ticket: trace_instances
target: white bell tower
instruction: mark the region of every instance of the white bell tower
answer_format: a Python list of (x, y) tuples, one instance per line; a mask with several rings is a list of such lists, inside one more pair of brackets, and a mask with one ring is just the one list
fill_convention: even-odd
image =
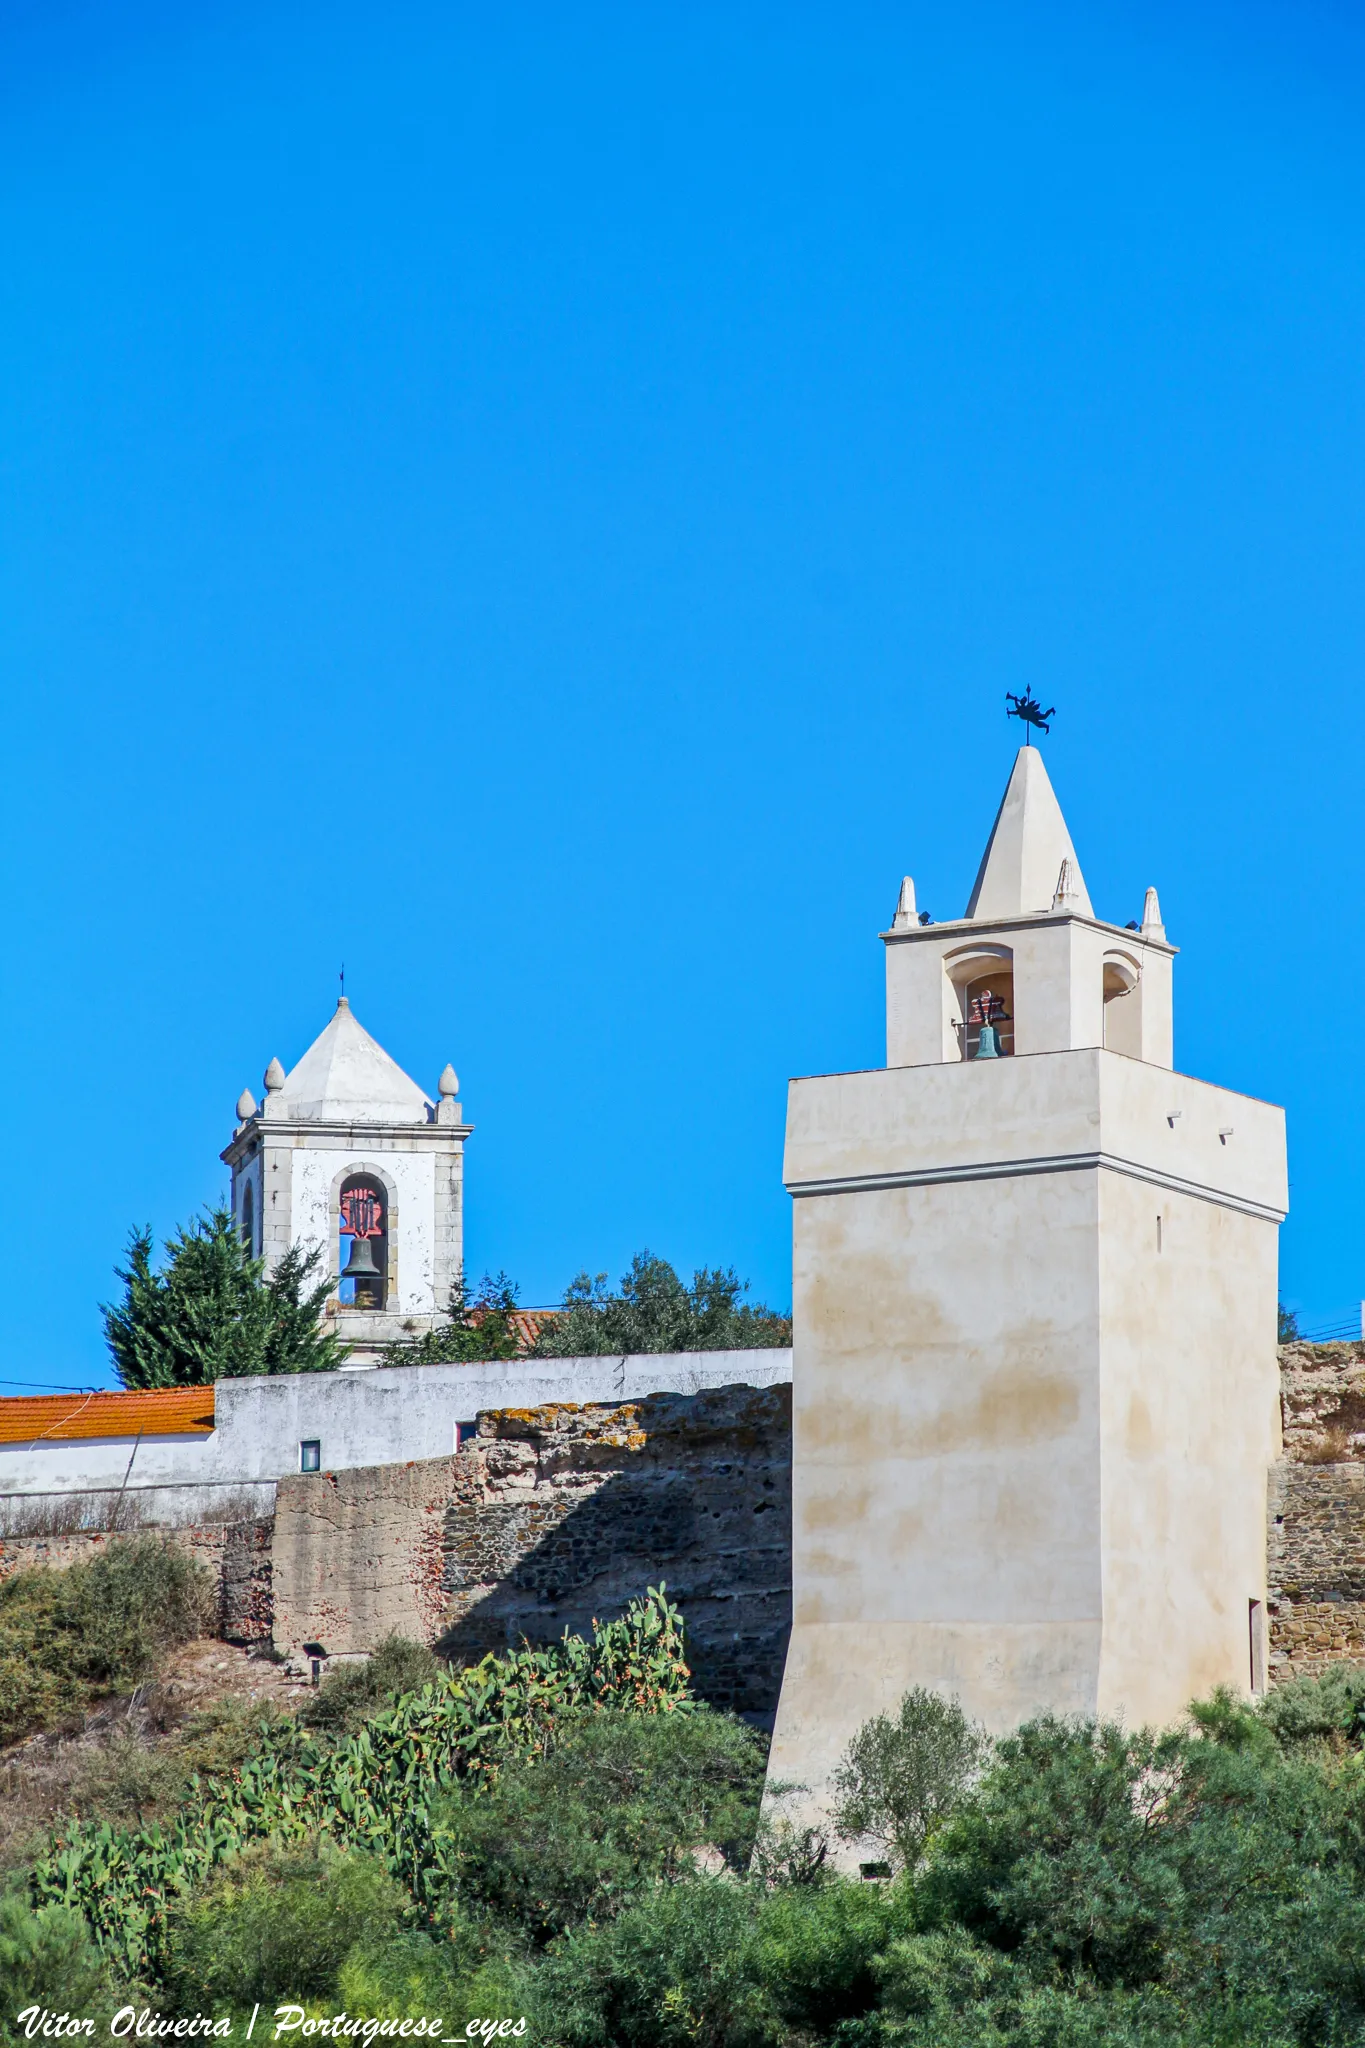
[(271, 1272), (291, 1244), (324, 1246), (323, 1271), (336, 1283), (327, 1311), (355, 1364), (373, 1363), (382, 1344), (416, 1338), (438, 1322), (462, 1267), (463, 1147), (472, 1127), (463, 1121), (454, 1069), (446, 1065), (433, 1103), (356, 1020), (344, 995), (325, 1029), (288, 1074), (275, 1058), (266, 1069), (262, 1104), (245, 1091), (238, 1103), (235, 1136), (220, 1156), (232, 1169), (231, 1207), (244, 1237)]
[(813, 1819), (823, 1810), (830, 1774), (857, 1727), (917, 1685), (941, 1690), (997, 1732), (1045, 1710), (1167, 1723), (1220, 1682), (1244, 1692), (1263, 1683), (1267, 1470), (1278, 1448), (1277, 1232), (1288, 1205), (1283, 1112), (1172, 1071), (1172, 950), (1151, 889), (1140, 921), (1124, 928), (1097, 918), (1039, 751), (1020, 749), (964, 916), (944, 924), (921, 923), (909, 880), (887, 933), (887, 1067), (791, 1083), (783, 1177), (794, 1200), (793, 1627), (771, 1757), (771, 1778), (806, 1786)]

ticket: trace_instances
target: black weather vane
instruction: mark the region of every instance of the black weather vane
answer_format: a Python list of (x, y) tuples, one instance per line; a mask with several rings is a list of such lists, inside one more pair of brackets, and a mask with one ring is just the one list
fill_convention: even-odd
[[(1055, 707), (1042, 708), (1029, 688), (1021, 696), (1006, 692), (1008, 717), (1018, 717), (1027, 727), (1034, 727), (1046, 734), (1050, 729), (1049, 722), (1055, 714)], [(1026, 732), (1026, 744), (1030, 743)]]

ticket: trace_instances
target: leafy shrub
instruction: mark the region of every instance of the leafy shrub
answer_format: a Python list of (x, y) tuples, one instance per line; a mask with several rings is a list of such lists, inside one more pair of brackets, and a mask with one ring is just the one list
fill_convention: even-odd
[(657, 1886), (611, 1921), (568, 1935), (548, 1952), (533, 1980), (540, 2037), (566, 2048), (706, 2048), (757, 2048), (780, 2039), (771, 2005), (759, 1982), (755, 1956), (757, 1924), (755, 1889), (721, 1879), (698, 1876), (676, 1884)]
[(341, 1667), (329, 1674), (299, 1717), (306, 1725), (331, 1734), (353, 1734), (367, 1718), (406, 1693), (414, 1692), (438, 1679), (445, 1668), (426, 1645), (394, 1633), (382, 1640), (365, 1662)]
[(774, 1891), (760, 1904), (754, 1958), (755, 1973), (783, 2027), (822, 2035), (838, 2022), (865, 2013), (878, 2002), (878, 1957), (910, 1921), (910, 1893), (895, 1887), (841, 1881)]
[(1338, 1753), (1349, 1747), (1359, 1748), (1365, 1736), (1365, 1668), (1338, 1663), (1317, 1676), (1298, 1676), (1275, 1687), (1261, 1703), (1259, 1716), (1281, 1746), (1289, 1751), (1304, 1744), (1320, 1743)]
[(514, 2019), (526, 2012), (530, 1999), (526, 1971), (491, 1930), (457, 1921), (440, 1940), (418, 1930), (367, 1933), (348, 1953), (337, 1975), (336, 2007), (380, 2018), (438, 2015), (445, 2021), (445, 2037), (459, 2036), (469, 2019)]
[(325, 1831), (341, 1845), (379, 1857), (421, 1904), (435, 1908), (451, 1896), (453, 1874), (431, 1834), (431, 1809), (461, 1778), (490, 1779), (516, 1754), (546, 1749), (563, 1719), (589, 1709), (629, 1708), (639, 1714), (690, 1710), (680, 1619), (659, 1588), (631, 1604), (624, 1617), (597, 1626), (590, 1641), (567, 1635), (553, 1651), (516, 1651), (438, 1680), (372, 1719), (354, 1736), (330, 1746), (291, 1724), (265, 1729), (260, 1748), (238, 1771), (200, 1783), (164, 1832), (157, 1824), (130, 1832), (85, 1822), (59, 1833), (32, 1873), (33, 1900), (77, 1906), (86, 1914), (102, 1951), (132, 1976), (155, 1969), (164, 1949), (168, 1913), (216, 1867), (261, 1838), (302, 1840)]
[(55, 1905), (35, 1911), (17, 1896), (0, 1897), (0, 2039), (20, 2039), (22, 2028), (14, 2031), (16, 2016), (29, 2004), (94, 2016), (109, 2002), (103, 1962), (80, 1915)]
[(438, 1814), (435, 1832), (447, 1839), (460, 1894), (519, 1924), (538, 1940), (618, 1909), (652, 1879), (673, 1879), (692, 1866), (692, 1851), (715, 1846), (739, 1869), (752, 1843), (762, 1788), (763, 1744), (745, 1724), (702, 1708), (684, 1717), (606, 1712), (580, 1720), (562, 1732), (547, 1755), (513, 1761), (486, 1792), (458, 1797)]
[(383, 1360), (385, 1364), (424, 1364), (496, 1360), (507, 1361), (522, 1356), (525, 1346), (523, 1331), (517, 1320), (518, 1287), (503, 1271), (494, 1276), (486, 1273), (471, 1296), (462, 1277), (457, 1280), (447, 1301), (446, 1320), (414, 1342), (396, 1342), (384, 1347)]
[(359, 1942), (399, 1933), (409, 1898), (374, 1859), (342, 1851), (324, 1836), (300, 1845), (258, 1844), (213, 1874), (205, 1885), (171, 1915), (163, 1971), (165, 1985), (180, 2013), (221, 2012), (256, 2002), (305, 2001), (331, 1994), (346, 1954)]
[(956, 1806), (981, 1768), (990, 1747), (982, 1729), (967, 1720), (956, 1700), (946, 1701), (935, 1693), (917, 1687), (904, 1695), (895, 1719), (879, 1715), (863, 1725), (848, 1746), (834, 1779), (836, 1797), (833, 1814), (836, 1830), (844, 1840), (867, 1839), (881, 1846), (896, 1867), (914, 1868), (934, 1830)]
[(149, 1534), (114, 1542), (91, 1560), (59, 1570), (31, 1569), (0, 1583), (0, 1743), (78, 1715), (95, 1697), (128, 1692), (153, 1675), (170, 1649), (191, 1639), (210, 1623), (213, 1587), (209, 1574), (175, 1544)]

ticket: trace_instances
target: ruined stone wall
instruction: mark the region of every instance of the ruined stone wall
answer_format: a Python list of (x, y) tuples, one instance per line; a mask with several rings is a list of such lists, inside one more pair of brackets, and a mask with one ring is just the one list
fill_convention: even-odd
[[(248, 1520), (177, 1526), (154, 1532), (182, 1547), (210, 1572), (218, 1587), (217, 1632), (228, 1642), (250, 1645), (269, 1643), (272, 1631), (272, 1526), (269, 1517)], [(134, 1528), (126, 1532), (90, 1530), (48, 1535), (20, 1535), (0, 1537), (0, 1581), (31, 1567), (61, 1568), (90, 1560), (111, 1542), (142, 1533)]]
[(1284, 1454), (1272, 1475), (1269, 1491), (1268, 1572), (1271, 1677), (1278, 1680), (1341, 1660), (1365, 1663), (1365, 1346), (1345, 1343), (1320, 1346), (1293, 1343), (1280, 1352)]
[(775, 1711), (791, 1618), (791, 1387), (733, 1387), (689, 1395), (663, 1394), (615, 1407), (557, 1406), (482, 1415), (478, 1435), (455, 1459), (454, 1492), (445, 1517), (443, 1588), (449, 1602), (441, 1650), (464, 1660), (525, 1637), (543, 1643), (620, 1611), (630, 1598), (663, 1581), (685, 1616), (694, 1682), (713, 1704), (763, 1720)]
[(762, 1720), (774, 1712), (790, 1623), (790, 1388), (783, 1386), (658, 1395), (618, 1406), (553, 1405), (484, 1413), (477, 1433), (454, 1457), (304, 1476), (280, 1482), (273, 1552), (276, 1648), (292, 1657), (313, 1641), (331, 1657), (361, 1655), (392, 1630), (423, 1638), (460, 1663), (525, 1639), (542, 1644), (620, 1612), (632, 1597), (663, 1581), (684, 1612), (695, 1681), (704, 1698)]

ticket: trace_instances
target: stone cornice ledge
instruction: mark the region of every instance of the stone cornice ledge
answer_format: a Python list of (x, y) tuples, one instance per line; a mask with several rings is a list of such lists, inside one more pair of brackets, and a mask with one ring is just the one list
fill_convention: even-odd
[(1286, 1211), (1107, 1152), (1098, 1151), (997, 1161), (960, 1166), (786, 1182), (787, 1191), (794, 1199), (897, 1188), (1104, 1169), (1276, 1224), (1283, 1222)]

